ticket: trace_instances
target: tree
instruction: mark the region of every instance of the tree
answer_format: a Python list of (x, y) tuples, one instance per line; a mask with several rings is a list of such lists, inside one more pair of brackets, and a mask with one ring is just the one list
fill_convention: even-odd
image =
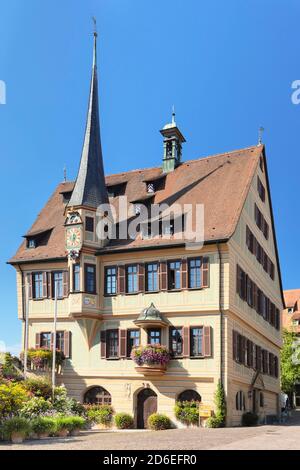
[(283, 330), (283, 346), (281, 352), (281, 387), (283, 391), (289, 395), (294, 392), (296, 383), (300, 381), (300, 362), (299, 360), (300, 350), (299, 346), (297, 342), (297, 335), (293, 332)]

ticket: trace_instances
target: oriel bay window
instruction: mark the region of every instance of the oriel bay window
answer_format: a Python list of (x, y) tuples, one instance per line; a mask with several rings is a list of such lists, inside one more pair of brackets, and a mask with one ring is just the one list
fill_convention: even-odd
[(158, 291), (158, 263), (150, 263), (146, 264), (146, 283), (145, 288), (147, 292), (153, 292)]
[(170, 342), (169, 340), (170, 346), (170, 351), (172, 356), (175, 357), (182, 356), (183, 352), (183, 347), (182, 328), (180, 327), (172, 327), (169, 332), (169, 336)]
[(85, 291), (86, 293), (95, 294), (96, 292), (96, 266), (92, 264), (85, 264)]
[(140, 330), (137, 329), (127, 330), (127, 357), (130, 357), (131, 352), (134, 347), (138, 347), (140, 344)]
[(168, 263), (168, 289), (171, 290), (177, 290), (181, 288), (181, 262), (179, 261), (172, 261)]
[(117, 268), (114, 266), (110, 266), (105, 268), (105, 295), (115, 295), (117, 292)]
[(138, 265), (131, 265), (126, 267), (126, 289), (127, 293), (134, 293), (138, 292)]
[(148, 329), (148, 343), (151, 344), (161, 344), (161, 329), (159, 328), (150, 328), (152, 329)]

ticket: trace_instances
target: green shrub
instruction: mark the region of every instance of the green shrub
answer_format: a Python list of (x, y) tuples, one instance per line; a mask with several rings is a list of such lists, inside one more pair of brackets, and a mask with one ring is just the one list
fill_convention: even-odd
[(150, 415), (148, 419), (148, 425), (150, 429), (158, 431), (159, 430), (163, 430), (170, 429), (171, 427), (171, 420), (165, 415), (157, 413), (153, 413), (155, 414)]
[(52, 410), (53, 409), (52, 404), (50, 401), (40, 396), (32, 397), (29, 401), (25, 402), (19, 412), (20, 416), (22, 416), (26, 418), (31, 419), (44, 414)]
[(20, 417), (11, 417), (13, 418), (5, 419), (2, 424), (1, 429), (1, 435), (3, 439), (11, 439), (12, 434), (15, 433), (19, 433), (25, 437), (29, 434), (31, 426), (30, 427), (30, 422), (26, 418)]
[(75, 430), (81, 429), (85, 428), (86, 422), (86, 421), (83, 417), (79, 416), (71, 416), (70, 418), (69, 416), (68, 426), (68, 430), (71, 432)]
[(31, 425), (32, 431), (38, 435), (44, 434), (48, 434), (48, 435), (52, 434), (56, 432), (56, 422), (55, 418), (48, 417), (44, 417), (40, 416), (41, 417), (38, 417), (33, 420)]
[(244, 426), (248, 426), (248, 427), (257, 425), (258, 421), (258, 415), (252, 412), (247, 412), (242, 415), (242, 425)]
[(198, 424), (199, 422), (199, 402), (195, 401), (177, 401), (175, 407), (175, 415), (176, 417), (179, 421), (188, 425), (193, 424)]
[(50, 382), (44, 379), (33, 378), (29, 378), (24, 381), (24, 385), (25, 389), (32, 393), (33, 395), (37, 397), (41, 397), (45, 399), (50, 399), (52, 396), (52, 387)]
[(206, 427), (211, 428), (217, 428), (224, 427), (224, 421), (222, 417), (218, 416), (219, 417), (215, 416), (207, 419), (206, 423)]
[(55, 418), (54, 417), (55, 423), (55, 431), (57, 432), (65, 430), (69, 430), (71, 426), (71, 422), (72, 418), (71, 416), (60, 416)]
[(24, 387), (21, 383), (7, 382), (3, 382), (5, 383), (0, 384), (0, 418), (11, 415), (19, 411), (26, 401), (30, 398), (28, 393)]
[(90, 421), (95, 423), (107, 426), (111, 425), (113, 416), (113, 408), (109, 405), (98, 405), (94, 406), (92, 405), (88, 407), (87, 412), (87, 416)]
[(133, 417), (130, 415), (126, 413), (117, 413), (114, 418), (116, 426), (119, 429), (129, 429), (133, 427), (134, 423)]

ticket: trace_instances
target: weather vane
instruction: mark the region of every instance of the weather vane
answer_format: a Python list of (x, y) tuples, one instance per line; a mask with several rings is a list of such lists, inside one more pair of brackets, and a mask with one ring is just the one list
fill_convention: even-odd
[(94, 35), (96, 36), (98, 35), (97, 30), (97, 22), (95, 17), (93, 15), (92, 19), (94, 26)]
[(175, 123), (175, 105), (173, 105), (172, 108), (172, 123)]
[(258, 139), (258, 145), (261, 145), (262, 143), (262, 141), (263, 133), (265, 129), (262, 127), (259, 128)]

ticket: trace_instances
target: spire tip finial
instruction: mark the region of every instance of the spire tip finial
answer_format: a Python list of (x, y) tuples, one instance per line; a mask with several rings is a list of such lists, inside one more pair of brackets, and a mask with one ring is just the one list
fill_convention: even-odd
[(97, 22), (95, 17), (93, 15), (92, 19), (94, 26), (94, 31), (93, 33), (95, 38), (97, 38), (98, 35), (97, 30)]
[(173, 103), (172, 108), (172, 123), (175, 124), (175, 106)]

